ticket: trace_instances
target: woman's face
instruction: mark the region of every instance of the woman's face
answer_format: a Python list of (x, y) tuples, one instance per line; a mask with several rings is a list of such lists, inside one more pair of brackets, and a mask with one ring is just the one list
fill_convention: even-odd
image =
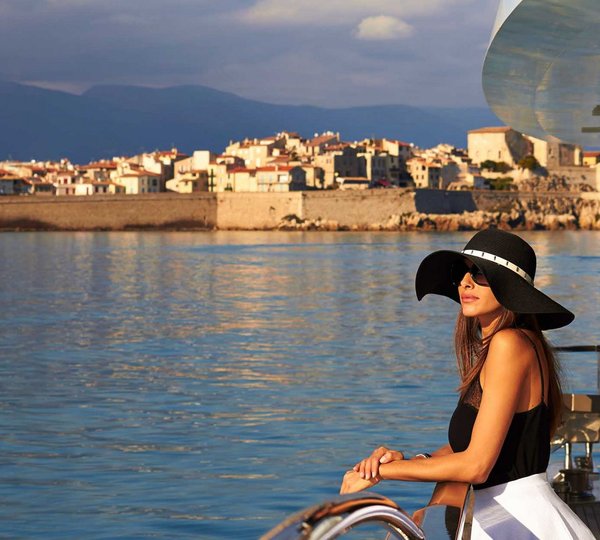
[[(465, 317), (477, 317), (480, 321), (482, 327), (486, 327), (502, 314), (503, 308), (494, 295), (483, 273), (469, 260), (465, 260), (465, 267), (464, 275), (459, 279), (458, 288), (462, 312)], [(459, 275), (463, 272), (460, 270)]]

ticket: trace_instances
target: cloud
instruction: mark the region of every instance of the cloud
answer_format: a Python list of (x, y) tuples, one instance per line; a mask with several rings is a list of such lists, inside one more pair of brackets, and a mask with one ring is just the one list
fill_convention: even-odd
[[(78, 91), (95, 84), (134, 84), (154, 87), (182, 84), (201, 84), (268, 102), (338, 106), (396, 103), (448, 105), (454, 103), (482, 104), (480, 77), (484, 43), (488, 42), (498, 0), (231, 0), (174, 0), (167, 10), (164, 0), (0, 0), (0, 75), (8, 80), (30, 82), (44, 87)], [(410, 39), (397, 39), (409, 33), (414, 28)]]
[(367, 40), (386, 40), (403, 39), (412, 35), (414, 31), (413, 27), (401, 19), (395, 17), (382, 15), (368, 17), (362, 20), (357, 27), (355, 35), (358, 39)]
[(354, 24), (377, 13), (401, 19), (408, 16), (424, 16), (433, 14), (441, 9), (453, 4), (469, 4), (473, 0), (372, 0), (368, 2), (364, 0), (296, 0), (292, 1), (274, 0), (256, 0), (254, 5), (240, 13), (240, 18), (246, 23), (266, 26), (285, 25), (301, 26), (307, 24), (312, 24), (322, 26), (332, 26)]

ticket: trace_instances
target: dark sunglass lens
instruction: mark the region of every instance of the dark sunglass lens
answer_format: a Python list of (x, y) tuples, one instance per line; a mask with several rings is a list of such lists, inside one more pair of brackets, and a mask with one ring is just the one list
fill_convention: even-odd
[(485, 286), (489, 285), (488, 281), (485, 275), (482, 270), (475, 265), (473, 265), (470, 271), (471, 276), (474, 282), (479, 285)]
[(483, 286), (489, 286), (489, 283), (485, 275), (481, 269), (474, 264), (469, 266), (464, 262), (455, 262), (451, 268), (451, 281), (453, 285), (459, 287), (465, 275), (469, 273), (473, 281), (477, 284)]
[(465, 263), (461, 262), (454, 262), (451, 268), (451, 281), (453, 285), (458, 287), (462, 281), (465, 275), (469, 270)]

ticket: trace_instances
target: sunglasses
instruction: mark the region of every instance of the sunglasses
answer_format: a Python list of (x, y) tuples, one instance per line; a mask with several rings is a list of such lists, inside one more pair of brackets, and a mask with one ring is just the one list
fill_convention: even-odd
[(487, 278), (481, 269), (477, 265), (473, 264), (469, 266), (465, 261), (454, 262), (451, 268), (451, 281), (454, 286), (458, 287), (467, 273), (470, 274), (471, 279), (478, 285), (488, 287), (489, 283)]

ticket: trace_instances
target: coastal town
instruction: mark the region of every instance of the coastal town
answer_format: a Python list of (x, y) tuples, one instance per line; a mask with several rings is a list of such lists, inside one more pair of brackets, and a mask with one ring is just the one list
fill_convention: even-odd
[(110, 195), (135, 195), (166, 192), (176, 193), (219, 192), (284, 192), (322, 190), (362, 190), (378, 188), (413, 188), (439, 190), (533, 190), (532, 178), (555, 178), (554, 187), (564, 191), (600, 191), (600, 152), (585, 152), (581, 147), (556, 141), (549, 142), (523, 135), (508, 127), (488, 127), (469, 131), (467, 150), (445, 144), (423, 150), (410, 143), (384, 138), (374, 138), (351, 142), (343, 141), (338, 133), (329, 131), (307, 139), (294, 132), (282, 132), (271, 136), (233, 141), (220, 154), (201, 149), (185, 155), (176, 148), (143, 153), (132, 156), (111, 157), (84, 164), (74, 164), (66, 157), (58, 161), (0, 161), (0, 196), (43, 195), (60, 197)]

